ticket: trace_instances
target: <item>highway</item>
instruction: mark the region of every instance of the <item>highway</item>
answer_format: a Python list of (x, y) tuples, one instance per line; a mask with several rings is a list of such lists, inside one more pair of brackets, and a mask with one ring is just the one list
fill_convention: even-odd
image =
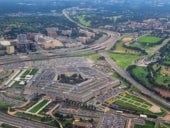
[(10, 124), (21, 127), (22, 128), (57, 128), (55, 127), (49, 126), (44, 124), (32, 121), (19, 118), (18, 118), (11, 116), (8, 115), (3, 113), (0, 113), (0, 122), (1, 122), (5, 123)]
[[(3, 65), (9, 63), (19, 63), (23, 61), (31, 61), (37, 59), (50, 59), (58, 57), (64, 57), (75, 53), (79, 53), (93, 51), (99, 51), (101, 56), (104, 56), (106, 61), (109, 63), (113, 70), (114, 70), (121, 76), (127, 80), (134, 86), (138, 88), (141, 92), (157, 100), (163, 104), (170, 106), (170, 103), (165, 100), (154, 93), (150, 91), (137, 82), (116, 64), (107, 54), (103, 53), (103, 51), (106, 51), (111, 49), (116, 43), (120, 38), (120, 34), (118, 33), (113, 32), (105, 30), (99, 29), (94, 29), (86, 27), (76, 22), (69, 17), (66, 10), (63, 10), (63, 13), (66, 18), (72, 22), (83, 28), (106, 33), (108, 37), (108, 39), (102, 42), (98, 42), (94, 44), (90, 45), (86, 48), (73, 50), (74, 49), (68, 49), (53, 51), (42, 53), (38, 53), (34, 54), (26, 55), (26, 58), (21, 58), (21, 56), (20, 55), (12, 56), (7, 56), (0, 58), (0, 65)], [(11, 124), (26, 128), (54, 128), (54, 127), (39, 123), (22, 119), (14, 117), (1, 113), (0, 114), (0, 122), (8, 123)]]
[[(123, 70), (106, 54), (101, 51), (100, 50), (100, 54), (105, 57), (106, 61), (111, 65), (112, 69), (116, 71), (117, 73), (128, 81), (134, 86), (138, 88), (141, 92), (157, 100), (165, 105), (170, 107), (170, 103), (153, 92), (147, 89), (142, 85), (137, 82)], [(120, 38), (120, 34), (113, 35), (111, 34), (115, 33), (114, 34), (116, 33), (112, 32), (100, 29), (94, 29), (90, 28), (91, 30), (98, 31), (106, 33), (112, 37), (114, 38), (109, 39), (104, 43), (106, 47), (105, 50), (110, 50)], [(88, 28), (89, 30), (89, 28), (78, 23), (69, 17), (68, 12), (65, 10), (63, 10), (63, 14), (66, 18), (72, 22), (76, 23), (79, 26), (83, 28)], [(169, 40), (167, 39), (164, 44), (165, 45)], [(117, 35), (117, 37), (115, 36)]]
[(137, 88), (143, 93), (149, 96), (150, 96), (155, 99), (167, 106), (170, 106), (170, 103), (168, 102), (167, 101), (156, 94), (154, 92), (150, 91), (147, 89), (142, 85), (137, 82), (123, 70), (105, 53), (100, 53), (100, 55), (104, 57), (107, 62), (109, 63), (113, 70), (115, 70), (118, 74), (124, 78), (134, 86)]

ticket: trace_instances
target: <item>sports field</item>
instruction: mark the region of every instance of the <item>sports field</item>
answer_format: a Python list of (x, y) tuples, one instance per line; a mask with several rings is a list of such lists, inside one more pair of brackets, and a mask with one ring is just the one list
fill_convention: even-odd
[(48, 100), (43, 100), (41, 101), (34, 106), (30, 111), (29, 109), (29, 112), (34, 113), (36, 113), (46, 105), (48, 105), (46, 104), (50, 101)]
[(163, 39), (158, 37), (152, 36), (144, 36), (138, 39), (139, 44), (140, 43), (150, 43), (155, 44), (162, 40)]

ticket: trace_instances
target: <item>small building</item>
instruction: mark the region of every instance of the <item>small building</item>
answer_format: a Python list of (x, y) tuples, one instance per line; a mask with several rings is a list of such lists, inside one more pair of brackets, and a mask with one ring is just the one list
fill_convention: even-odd
[(21, 85), (25, 85), (25, 83), (26, 82), (22, 81), (18, 84)]
[(12, 44), (8, 41), (4, 40), (5, 41), (0, 41), (0, 45), (4, 46), (5, 47), (10, 46)]
[(15, 50), (14, 46), (7, 46), (6, 53), (9, 54), (14, 54), (15, 52)]
[(143, 118), (147, 118), (147, 115), (141, 114), (140, 113), (140, 117)]

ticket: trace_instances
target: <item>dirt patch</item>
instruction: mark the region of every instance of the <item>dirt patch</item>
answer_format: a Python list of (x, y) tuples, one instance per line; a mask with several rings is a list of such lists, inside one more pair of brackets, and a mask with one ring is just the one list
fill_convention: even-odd
[(161, 66), (161, 74), (168, 75), (170, 76), (170, 67), (165, 66)]
[(160, 106), (157, 105), (146, 98), (141, 96), (142, 95), (140, 95), (142, 99), (151, 104), (152, 105), (149, 109), (151, 112), (156, 113), (160, 113), (161, 111), (161, 110)]
[(165, 90), (160, 88), (155, 88), (156, 91), (160, 93), (160, 95), (161, 95), (166, 98), (170, 97), (170, 91), (169, 90)]
[(160, 113), (161, 111), (160, 107), (156, 106), (157, 105), (151, 104), (153, 105), (149, 110), (154, 113)]
[(134, 39), (131, 37), (126, 37), (122, 39), (123, 44), (124, 43), (128, 43), (132, 41)]
[(170, 113), (166, 115), (162, 118), (165, 119), (163, 120), (170, 121)]
[(55, 41), (44, 43), (43, 45), (45, 49), (54, 48), (59, 47), (63, 47), (64, 46), (63, 43), (58, 40), (53, 40)]

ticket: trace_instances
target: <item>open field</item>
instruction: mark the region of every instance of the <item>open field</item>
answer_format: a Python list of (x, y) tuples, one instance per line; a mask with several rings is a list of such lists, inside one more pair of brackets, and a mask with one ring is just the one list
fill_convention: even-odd
[(145, 50), (148, 54), (152, 54), (157, 51), (159, 50), (162, 45), (163, 41), (163, 38), (161, 38), (153, 36), (144, 36), (140, 37), (137, 41), (131, 41), (133, 42), (129, 43), (129, 46), (141, 49), (141, 50)]
[(164, 66), (159, 64), (155, 64), (152, 66), (152, 70), (154, 70), (151, 72), (154, 72), (153, 78), (152, 79), (154, 80), (154, 84), (158, 85), (166, 89), (170, 89), (169, 82), (170, 84), (170, 70), (169, 66)]
[(135, 67), (130, 67), (128, 70), (128, 71), (135, 80), (144, 85), (150, 88), (152, 87), (152, 85), (148, 80), (147, 76), (149, 75), (149, 72), (147, 68), (146, 67), (134, 66)]
[(130, 94), (128, 93), (124, 93), (122, 94), (121, 94), (113, 98), (111, 98), (105, 102), (109, 104), (110, 104), (114, 103), (119, 106), (122, 107), (124, 107), (128, 109), (136, 110), (142, 112), (144, 112), (146, 114), (162, 114), (162, 112), (160, 108), (160, 107), (154, 105), (146, 101), (145, 100), (138, 97)]
[(11, 125), (11, 124), (2, 123), (0, 126), (0, 128), (19, 128), (19, 127)]
[(120, 54), (110, 53), (109, 51), (108, 55), (123, 69), (126, 69), (129, 65), (133, 64), (133, 62), (141, 57), (142, 56), (137, 55), (125, 54)]
[(100, 57), (100, 55), (96, 53), (96, 54), (91, 55), (90, 58), (94, 61), (100, 60), (101, 55)]
[(50, 101), (48, 100), (43, 100), (41, 101), (37, 104), (30, 110), (29, 111), (29, 112), (34, 113), (36, 113)]
[[(131, 66), (127, 69), (128, 71), (135, 80), (142, 84), (151, 89), (153, 89), (153, 87), (162, 87), (162, 89), (170, 89), (169, 82), (170, 84), (170, 77), (169, 72), (167, 73), (164, 67), (163, 69), (161, 65), (156, 66), (158, 65), (153, 65), (152, 68), (148, 67), (149, 68), (145, 67), (135, 66)], [(153, 75), (151, 77), (151, 73), (152, 71)], [(159, 93), (159, 90), (161, 89), (156, 89)], [(162, 90), (160, 92), (162, 94), (161, 92)]]
[(163, 124), (159, 124), (157, 128), (169, 128)]
[(21, 78), (23, 78), (27, 75), (35, 75), (37, 73), (38, 69), (28, 69), (22, 74)]
[(170, 66), (161, 66), (161, 72), (160, 70), (161, 74), (168, 75), (170, 76)]
[(132, 41), (134, 39), (131, 37), (124, 37), (122, 40), (123, 43), (128, 43)]
[(17, 117), (30, 120), (40, 122), (53, 126), (59, 127), (59, 126), (58, 122), (55, 121), (50, 118), (41, 117), (34, 115), (26, 113), (18, 112), (14, 115)]
[(139, 125), (137, 124), (133, 127), (136, 128), (154, 128), (155, 127), (155, 123), (150, 121), (145, 121), (145, 125), (141, 126), (143, 125)]
[(163, 39), (158, 37), (152, 36), (144, 36), (138, 39), (139, 44), (140, 43), (147, 43), (156, 44)]
[(100, 60), (101, 55), (97, 54), (99, 53), (91, 52), (86, 52), (82, 54), (76, 54), (73, 56), (80, 57), (87, 57), (93, 60), (94, 61)]
[(139, 51), (130, 49), (123, 47), (124, 42), (122, 41), (118, 41), (120, 42), (117, 42), (114, 48), (114, 52), (117, 53), (124, 53), (133, 54), (137, 54), (137, 55), (141, 53)]
[(0, 110), (2, 108), (6, 108), (11, 107), (11, 105), (4, 103), (0, 102)]
[(77, 20), (78, 18), (79, 23), (85, 26), (91, 26), (91, 21), (86, 21), (85, 19), (85, 15), (81, 15), (83, 16), (76, 16)]
[(166, 75), (158, 74), (154, 77), (155, 84), (156, 83), (159, 85), (163, 86), (164, 88), (168, 88), (169, 90), (170, 86), (169, 88), (170, 80), (170, 75)]

